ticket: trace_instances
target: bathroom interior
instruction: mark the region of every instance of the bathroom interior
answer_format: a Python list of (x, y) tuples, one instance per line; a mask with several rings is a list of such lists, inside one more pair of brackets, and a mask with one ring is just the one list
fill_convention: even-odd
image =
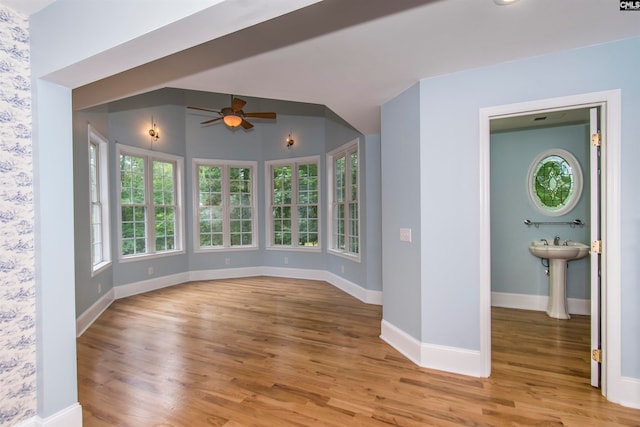
[[(491, 305), (495, 306), (540, 311), (546, 311), (549, 303), (550, 287), (550, 260), (536, 257), (529, 248), (532, 242), (551, 245), (567, 241), (588, 244), (590, 240), (590, 108), (577, 109), (533, 114), (491, 120), (490, 162), (491, 166), (490, 187), (491, 200)], [(548, 213), (536, 206), (530, 191), (532, 178), (531, 171), (544, 155), (550, 152), (569, 152), (578, 164), (582, 174), (582, 189), (573, 196), (577, 201), (574, 207)], [(581, 259), (573, 259), (566, 262), (566, 296), (567, 318), (558, 317), (558, 322), (571, 322), (570, 315), (590, 315), (590, 257), (583, 254)], [(562, 265), (565, 261), (559, 260), (552, 265)]]

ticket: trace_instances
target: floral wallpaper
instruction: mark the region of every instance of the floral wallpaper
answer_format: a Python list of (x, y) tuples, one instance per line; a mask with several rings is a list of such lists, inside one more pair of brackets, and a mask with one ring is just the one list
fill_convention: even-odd
[(31, 102), (28, 23), (27, 18), (0, 4), (0, 426), (14, 425), (36, 415), (36, 351), (34, 261), (34, 217), (32, 179)]

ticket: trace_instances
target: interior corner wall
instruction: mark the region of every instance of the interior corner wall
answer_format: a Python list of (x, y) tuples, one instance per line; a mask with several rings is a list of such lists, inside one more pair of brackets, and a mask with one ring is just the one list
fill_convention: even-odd
[[(382, 106), (381, 139), (381, 190), (382, 266), (383, 320), (419, 341), (422, 337), (421, 320), (422, 301), (421, 254), (422, 229), (421, 220), (421, 167), (419, 154), (422, 148), (420, 139), (421, 125), (420, 98), (420, 85), (416, 83), (397, 97)], [(411, 230), (411, 242), (400, 240), (400, 232), (402, 228)]]

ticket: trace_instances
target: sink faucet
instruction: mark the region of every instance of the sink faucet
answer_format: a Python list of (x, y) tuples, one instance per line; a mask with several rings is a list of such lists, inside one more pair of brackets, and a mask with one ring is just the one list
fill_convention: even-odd
[(553, 244), (557, 246), (558, 245), (560, 244), (560, 237), (556, 235), (554, 238), (554, 242)]
[(548, 243), (547, 239), (543, 239), (545, 238), (539, 240), (542, 242), (544, 242), (544, 245), (548, 245)]

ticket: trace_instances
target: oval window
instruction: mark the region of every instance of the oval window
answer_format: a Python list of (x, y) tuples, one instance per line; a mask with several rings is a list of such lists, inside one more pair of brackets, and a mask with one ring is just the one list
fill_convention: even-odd
[(567, 213), (573, 209), (579, 200), (582, 192), (582, 171), (576, 158), (566, 150), (552, 149), (541, 154), (534, 160), (529, 170), (528, 183), (529, 195), (534, 206), (542, 213), (549, 216), (559, 216)]

